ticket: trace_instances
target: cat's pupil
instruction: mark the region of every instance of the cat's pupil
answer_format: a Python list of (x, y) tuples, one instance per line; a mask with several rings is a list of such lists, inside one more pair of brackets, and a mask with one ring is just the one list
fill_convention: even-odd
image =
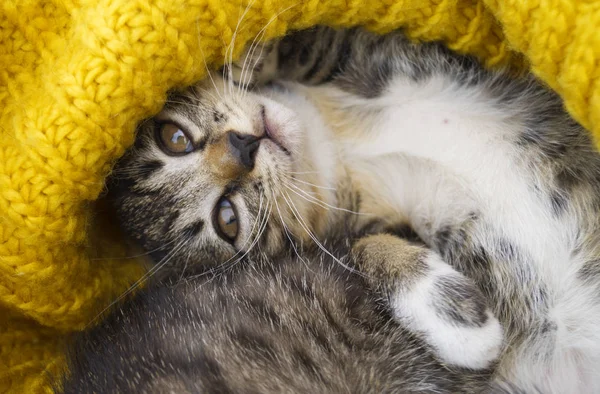
[(230, 201), (226, 198), (222, 198), (218, 205), (217, 220), (217, 224), (222, 235), (230, 241), (235, 240), (238, 232), (238, 226), (236, 214), (232, 205)]

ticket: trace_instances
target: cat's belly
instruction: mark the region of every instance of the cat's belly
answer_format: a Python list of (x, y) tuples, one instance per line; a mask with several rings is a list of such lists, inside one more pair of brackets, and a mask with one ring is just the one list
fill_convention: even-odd
[[(482, 248), (496, 254), (488, 271), (480, 279), (498, 284), (499, 309), (515, 307), (507, 313), (519, 313), (518, 302), (527, 315), (521, 336), (531, 335), (534, 342), (522, 342), (501, 365), (510, 380), (532, 390), (536, 388), (544, 392), (585, 392), (589, 388), (597, 388), (599, 376), (584, 365), (595, 365), (600, 357), (600, 336), (595, 328), (600, 325), (600, 310), (594, 290), (583, 285), (579, 271), (588, 256), (576, 256), (575, 245), (579, 224), (574, 215), (558, 217), (552, 213), (549, 201), (536, 188), (536, 176), (524, 163), (515, 142), (523, 127), (500, 108), (460, 91), (442, 88), (443, 81), (434, 82), (411, 97), (410, 86), (394, 83), (388, 93), (376, 99), (362, 99), (331, 88), (317, 88), (311, 96), (332, 129), (362, 193), (362, 211), (391, 221), (408, 221), (427, 244), (432, 245), (438, 233), (476, 217), (483, 224), (474, 226), (469, 236)], [(500, 239), (526, 257), (503, 260)], [(545, 324), (552, 328), (545, 338), (534, 331)], [(521, 301), (509, 299), (511, 294), (522, 297)], [(537, 292), (543, 296), (537, 297), (530, 295)], [(518, 321), (518, 315), (509, 318)]]
[[(559, 272), (569, 267), (569, 251), (564, 248), (565, 242), (556, 238), (563, 237), (566, 229), (576, 231), (576, 223), (562, 221), (552, 216), (547, 203), (535, 190), (534, 177), (522, 163), (514, 141), (521, 130), (522, 125), (505, 121), (511, 117), (498, 108), (460, 90), (445, 88), (443, 81), (433, 81), (412, 95), (409, 88), (399, 82), (391, 85), (390, 92), (377, 99), (367, 100), (362, 107), (356, 103), (349, 108), (340, 108), (347, 116), (337, 115), (337, 119), (356, 119), (351, 124), (345, 123), (354, 134), (345, 131), (338, 133), (349, 166), (362, 174), (370, 190), (382, 191), (377, 200), (395, 202), (395, 209), (410, 217), (416, 223), (427, 220), (432, 224), (460, 220), (473, 213), (484, 216), (499, 231), (510, 236), (519, 247), (527, 249), (535, 261), (544, 261), (543, 270), (550, 269), (548, 280), (559, 276)], [(345, 94), (337, 91), (334, 96)], [(337, 96), (337, 102), (345, 101)]]
[(318, 111), (318, 116), (310, 115), (308, 131), (318, 133), (321, 141), (332, 138), (346, 167), (354, 174), (357, 185), (363, 195), (363, 212), (382, 217), (409, 221), (425, 240), (443, 225), (461, 222), (474, 214), (484, 218), (493, 229), (519, 248), (526, 251), (539, 278), (551, 288), (562, 289), (570, 272), (577, 271), (583, 262), (573, 258), (574, 244), (579, 224), (574, 216), (557, 217), (552, 214), (550, 200), (537, 190), (536, 175), (521, 158), (516, 142), (524, 127), (494, 101), (449, 84), (440, 76), (428, 82), (426, 86), (414, 86), (399, 79), (391, 83), (388, 92), (377, 98), (361, 98), (331, 86), (308, 87), (295, 84), (286, 85), (286, 92), (280, 97), (303, 112), (310, 113), (307, 108), (314, 106)]

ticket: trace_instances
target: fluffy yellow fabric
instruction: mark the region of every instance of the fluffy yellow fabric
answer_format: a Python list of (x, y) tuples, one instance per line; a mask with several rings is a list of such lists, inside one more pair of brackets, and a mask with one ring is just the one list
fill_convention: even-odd
[[(0, 392), (36, 392), (49, 390), (46, 372), (55, 373), (61, 365), (61, 350), (67, 334), (84, 326), (141, 275), (140, 267), (131, 260), (117, 258), (123, 254), (113, 232), (98, 224), (90, 206), (103, 190), (103, 181), (115, 159), (132, 143), (135, 123), (159, 110), (169, 88), (187, 85), (203, 77), (206, 63), (209, 67), (220, 64), (248, 0), (2, 0), (0, 7), (0, 284)], [(234, 57), (266, 24), (264, 39), (319, 23), (340, 26), (363, 25), (381, 33), (403, 25), (414, 39), (427, 40), (442, 39), (453, 49), (478, 56), (489, 66), (506, 65), (521, 67), (528, 62), (532, 70), (565, 98), (569, 112), (600, 139), (600, 3), (581, 0), (368, 0), (256, 0), (247, 8), (235, 41)]]

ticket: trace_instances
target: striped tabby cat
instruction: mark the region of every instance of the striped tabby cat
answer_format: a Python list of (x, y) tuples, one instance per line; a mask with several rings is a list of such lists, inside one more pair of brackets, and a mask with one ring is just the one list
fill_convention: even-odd
[[(586, 132), (566, 114), (559, 98), (530, 77), (521, 79), (482, 69), (472, 58), (456, 55), (437, 44), (412, 44), (399, 32), (379, 37), (359, 29), (340, 31), (322, 27), (290, 34), (278, 42), (249, 50), (240, 67), (229, 67), (227, 80), (216, 75), (184, 91), (173, 93), (161, 113), (140, 126), (136, 145), (117, 165), (110, 194), (125, 232), (150, 255), (160, 272), (188, 279), (175, 286), (158, 285), (116, 314), (80, 344), (71, 381), (98, 392), (145, 386), (157, 391), (260, 392), (472, 392), (485, 389), (495, 392), (558, 393), (600, 392), (600, 374), (594, 369), (600, 360), (600, 158)], [(351, 245), (333, 247), (334, 253), (309, 251), (309, 246), (342, 233)], [(399, 236), (408, 225), (426, 246), (417, 246)], [(206, 271), (216, 276), (201, 287)], [(358, 272), (353, 275), (339, 268), (341, 263)], [(101, 368), (93, 352), (103, 354)], [(98, 368), (100, 378), (89, 377)]]

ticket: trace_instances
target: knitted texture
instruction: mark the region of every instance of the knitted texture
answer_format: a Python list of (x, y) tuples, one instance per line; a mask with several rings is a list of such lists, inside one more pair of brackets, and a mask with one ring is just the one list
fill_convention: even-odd
[(91, 207), (102, 191), (112, 164), (133, 141), (136, 122), (160, 110), (168, 89), (188, 85), (205, 76), (206, 66), (215, 68), (222, 63), (241, 16), (247, 8), (234, 42), (233, 55), (238, 55), (246, 42), (265, 28), (264, 40), (319, 23), (343, 27), (362, 25), (381, 33), (403, 26), (414, 40), (443, 40), (453, 49), (479, 57), (488, 66), (530, 67), (543, 80), (565, 98), (568, 111), (600, 141), (600, 3), (581, 0), (326, 0), (255, 0), (247, 7), (247, 0), (2, 0), (0, 6), (0, 269), (0, 392), (48, 392), (48, 376), (60, 370), (65, 339), (70, 332), (84, 328), (97, 314), (141, 276), (141, 267), (132, 259), (121, 258), (125, 253), (116, 233), (98, 222), (103, 215)]

